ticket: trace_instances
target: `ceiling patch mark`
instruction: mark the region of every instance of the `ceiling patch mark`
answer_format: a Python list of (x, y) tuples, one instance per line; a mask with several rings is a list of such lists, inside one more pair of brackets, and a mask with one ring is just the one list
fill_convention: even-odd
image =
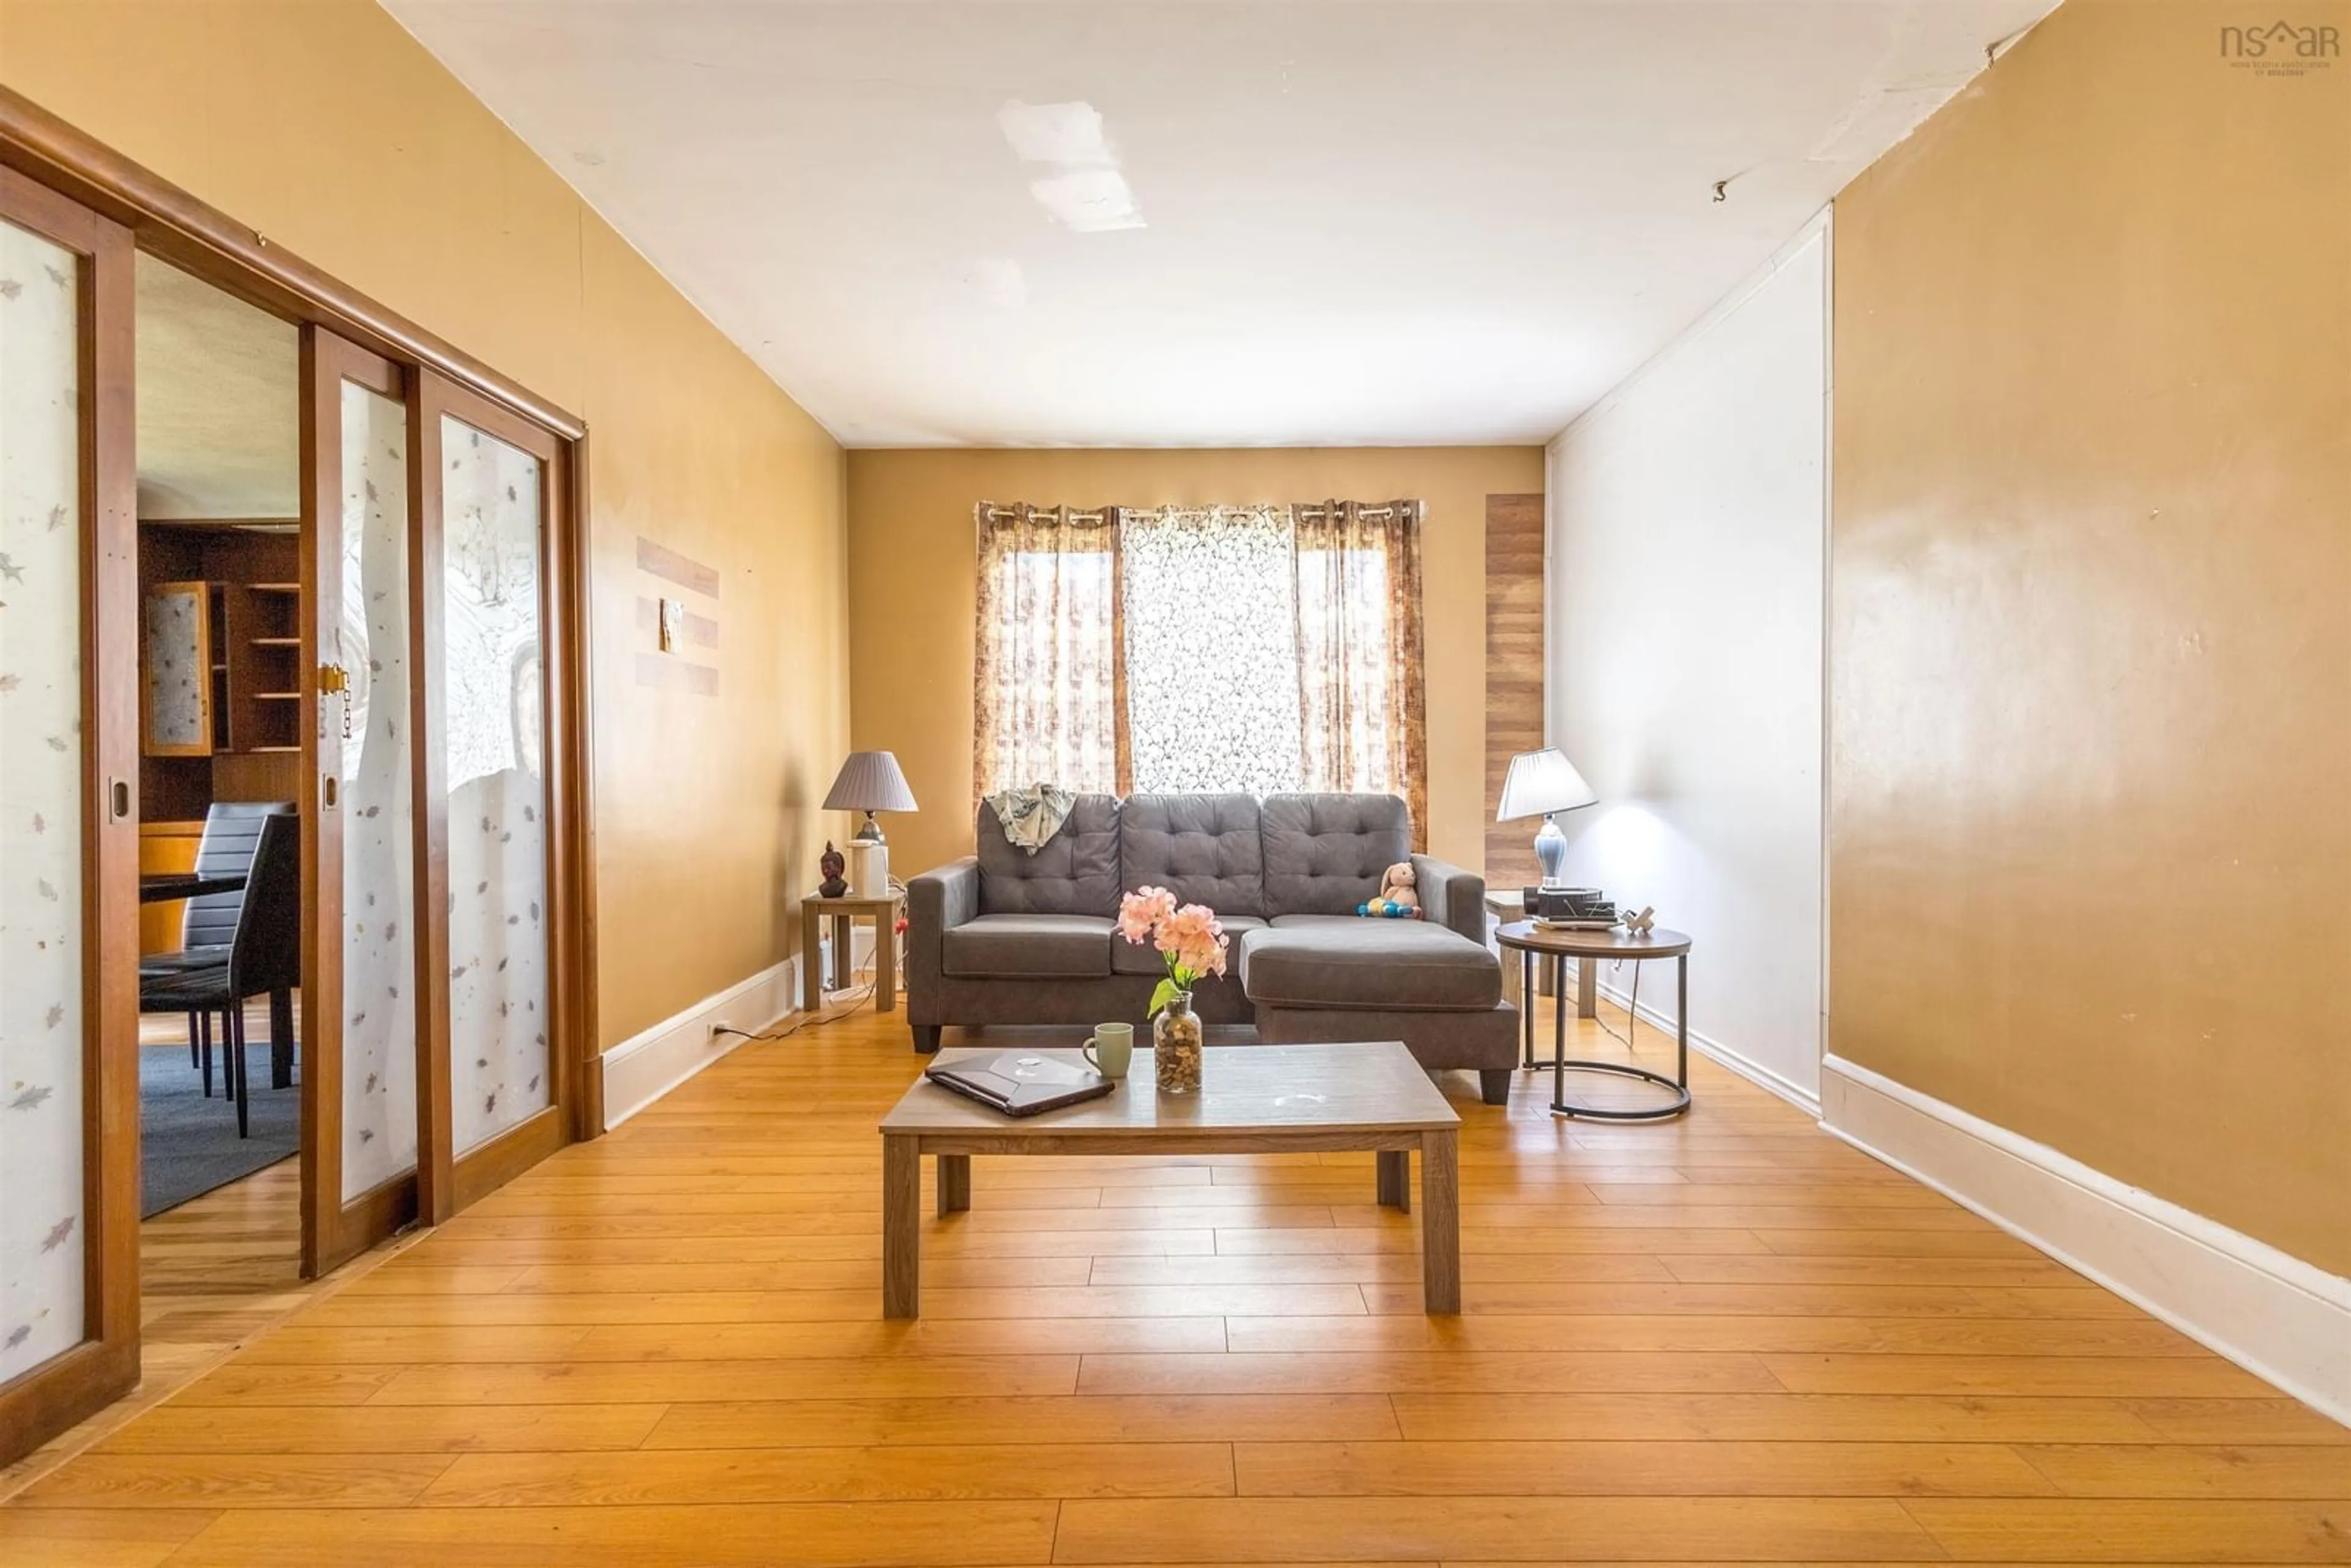
[(997, 118), (1004, 135), (1023, 162), (1056, 164), (1066, 168), (1114, 167), (1117, 161), (1104, 132), (1100, 112), (1084, 100), (1031, 105), (1016, 99), (1008, 101), (998, 110)]
[(1062, 226), (1081, 234), (1144, 227), (1139, 203), (1120, 170), (1099, 111), (1083, 100), (1032, 105), (1014, 99), (1000, 106), (996, 118), (1008, 141), (1024, 162), (1047, 166), (1053, 172), (1032, 178), (1029, 188), (1033, 198)]
[(1072, 171), (1032, 181), (1029, 188), (1038, 203), (1066, 227), (1080, 233), (1103, 232), (1145, 226), (1137, 202), (1122, 175), (1114, 169)]

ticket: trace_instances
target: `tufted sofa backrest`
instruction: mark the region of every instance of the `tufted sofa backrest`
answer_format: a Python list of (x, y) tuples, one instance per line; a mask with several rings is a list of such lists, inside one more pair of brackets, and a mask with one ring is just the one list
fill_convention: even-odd
[(1168, 887), (1182, 902), (1206, 904), (1220, 915), (1271, 917), (1291, 914), (1350, 915), (1376, 893), (1384, 870), (1411, 857), (1411, 826), (1404, 800), (1389, 794), (1289, 793), (1258, 799), (1245, 794), (1081, 795), (1061, 831), (1033, 855), (1008, 841), (993, 810), (983, 803), (977, 810), (977, 835), (981, 914), (1114, 915), (1123, 894), (1144, 884)]
[(1261, 806), (1264, 893), (1268, 915), (1300, 914), (1351, 915), (1377, 892), (1383, 873), (1391, 865), (1411, 859), (1411, 827), (1405, 801), (1393, 795), (1353, 793), (1294, 793), (1266, 796)]
[(983, 802), (977, 809), (976, 832), (980, 880), (979, 912), (984, 915), (1114, 915), (1121, 895), (1119, 853), (1121, 803), (1113, 795), (1081, 794), (1060, 831), (1034, 853), (1008, 841), (995, 810)]
[(1120, 823), (1121, 884), (1123, 892), (1149, 884), (1166, 887), (1183, 903), (1204, 904), (1221, 915), (1266, 915), (1259, 803), (1251, 794), (1201, 794), (1131, 795), (1123, 801)]

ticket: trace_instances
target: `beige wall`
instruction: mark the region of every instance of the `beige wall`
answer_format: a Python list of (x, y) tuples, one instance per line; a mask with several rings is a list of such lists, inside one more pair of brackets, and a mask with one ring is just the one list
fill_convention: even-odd
[[(1832, 660), (1831, 1039), (1834, 1051), (2338, 1273), (2351, 1269), (2351, 59), (2296, 79), (2231, 69), (2217, 50), (2220, 26), (2274, 20), (2239, 5), (2071, 0), (1968, 91), (1852, 186), (1836, 205)], [(2289, 5), (2287, 20), (2351, 27), (2351, 5)]]
[[(0, 81), (589, 422), (601, 1031), (607, 1045), (784, 956), (790, 947), (791, 903), (832, 823), (812, 811), (848, 740), (842, 463), (837, 445), (371, 0), (0, 1)], [(635, 685), (635, 538), (642, 533), (720, 570), (721, 689), (716, 699), (658, 692)]]
[(1539, 447), (1185, 450), (903, 450), (852, 452), (849, 460), (853, 733), (858, 747), (895, 752), (924, 810), (888, 821), (893, 872), (905, 876), (969, 851), (975, 544), (972, 507), (982, 499), (1046, 504), (1161, 506), (1416, 497), (1426, 502), (1424, 585), (1429, 755), (1429, 841), (1433, 853), (1474, 870), (1483, 862), (1485, 496), (1541, 491), (1544, 477)]

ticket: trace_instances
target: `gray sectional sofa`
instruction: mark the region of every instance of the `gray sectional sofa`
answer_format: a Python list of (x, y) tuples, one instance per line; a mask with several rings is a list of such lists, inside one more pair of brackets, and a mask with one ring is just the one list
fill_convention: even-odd
[[(1196, 988), (1195, 1009), (1207, 1023), (1252, 1023), (1263, 1043), (1401, 1040), (1427, 1068), (1477, 1070), (1487, 1103), (1504, 1102), (1518, 1053), (1518, 1013), (1502, 999), (1498, 959), (1486, 946), (1483, 879), (1413, 852), (1405, 802), (1389, 795), (1326, 794), (1081, 796), (1058, 834), (1034, 854), (1008, 841), (991, 809), (978, 809), (976, 853), (909, 882), (905, 988), (916, 1050), (935, 1051), (945, 1025), (1142, 1023), (1151, 990), (1164, 972), (1157, 952), (1120, 939), (1113, 924), (1123, 894), (1145, 884), (1215, 908), (1232, 940), (1227, 975)], [(1405, 860), (1414, 864), (1423, 919), (1370, 920), (1353, 912), (1376, 892), (1383, 871)]]

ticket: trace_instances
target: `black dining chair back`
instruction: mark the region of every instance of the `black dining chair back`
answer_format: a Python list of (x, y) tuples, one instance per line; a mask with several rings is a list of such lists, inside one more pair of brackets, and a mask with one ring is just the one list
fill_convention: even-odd
[[(290, 802), (216, 802), (208, 809), (193, 869), (198, 874), (249, 876), (265, 819), (296, 812)], [(193, 897), (184, 904), (182, 948), (227, 947), (234, 940), (247, 891), (240, 889)]]
[(235, 927), (228, 956), (228, 990), (238, 998), (297, 988), (300, 985), (302, 933), (300, 821), (291, 811), (262, 817), (249, 866), (243, 906)]
[(211, 1015), (219, 1013), (226, 1057), (228, 1092), (235, 1103), (239, 1137), (249, 1134), (249, 1082), (246, 1070), (244, 1005), (247, 997), (272, 995), (273, 1080), (277, 1079), (281, 1061), (290, 1082), (293, 1040), (277, 1038), (281, 1029), (290, 1031), (291, 993), (301, 984), (301, 819), (290, 812), (259, 813), (239, 915), (219, 962), (141, 973), (140, 1010), (187, 1013), (208, 1097), (211, 1092)]

